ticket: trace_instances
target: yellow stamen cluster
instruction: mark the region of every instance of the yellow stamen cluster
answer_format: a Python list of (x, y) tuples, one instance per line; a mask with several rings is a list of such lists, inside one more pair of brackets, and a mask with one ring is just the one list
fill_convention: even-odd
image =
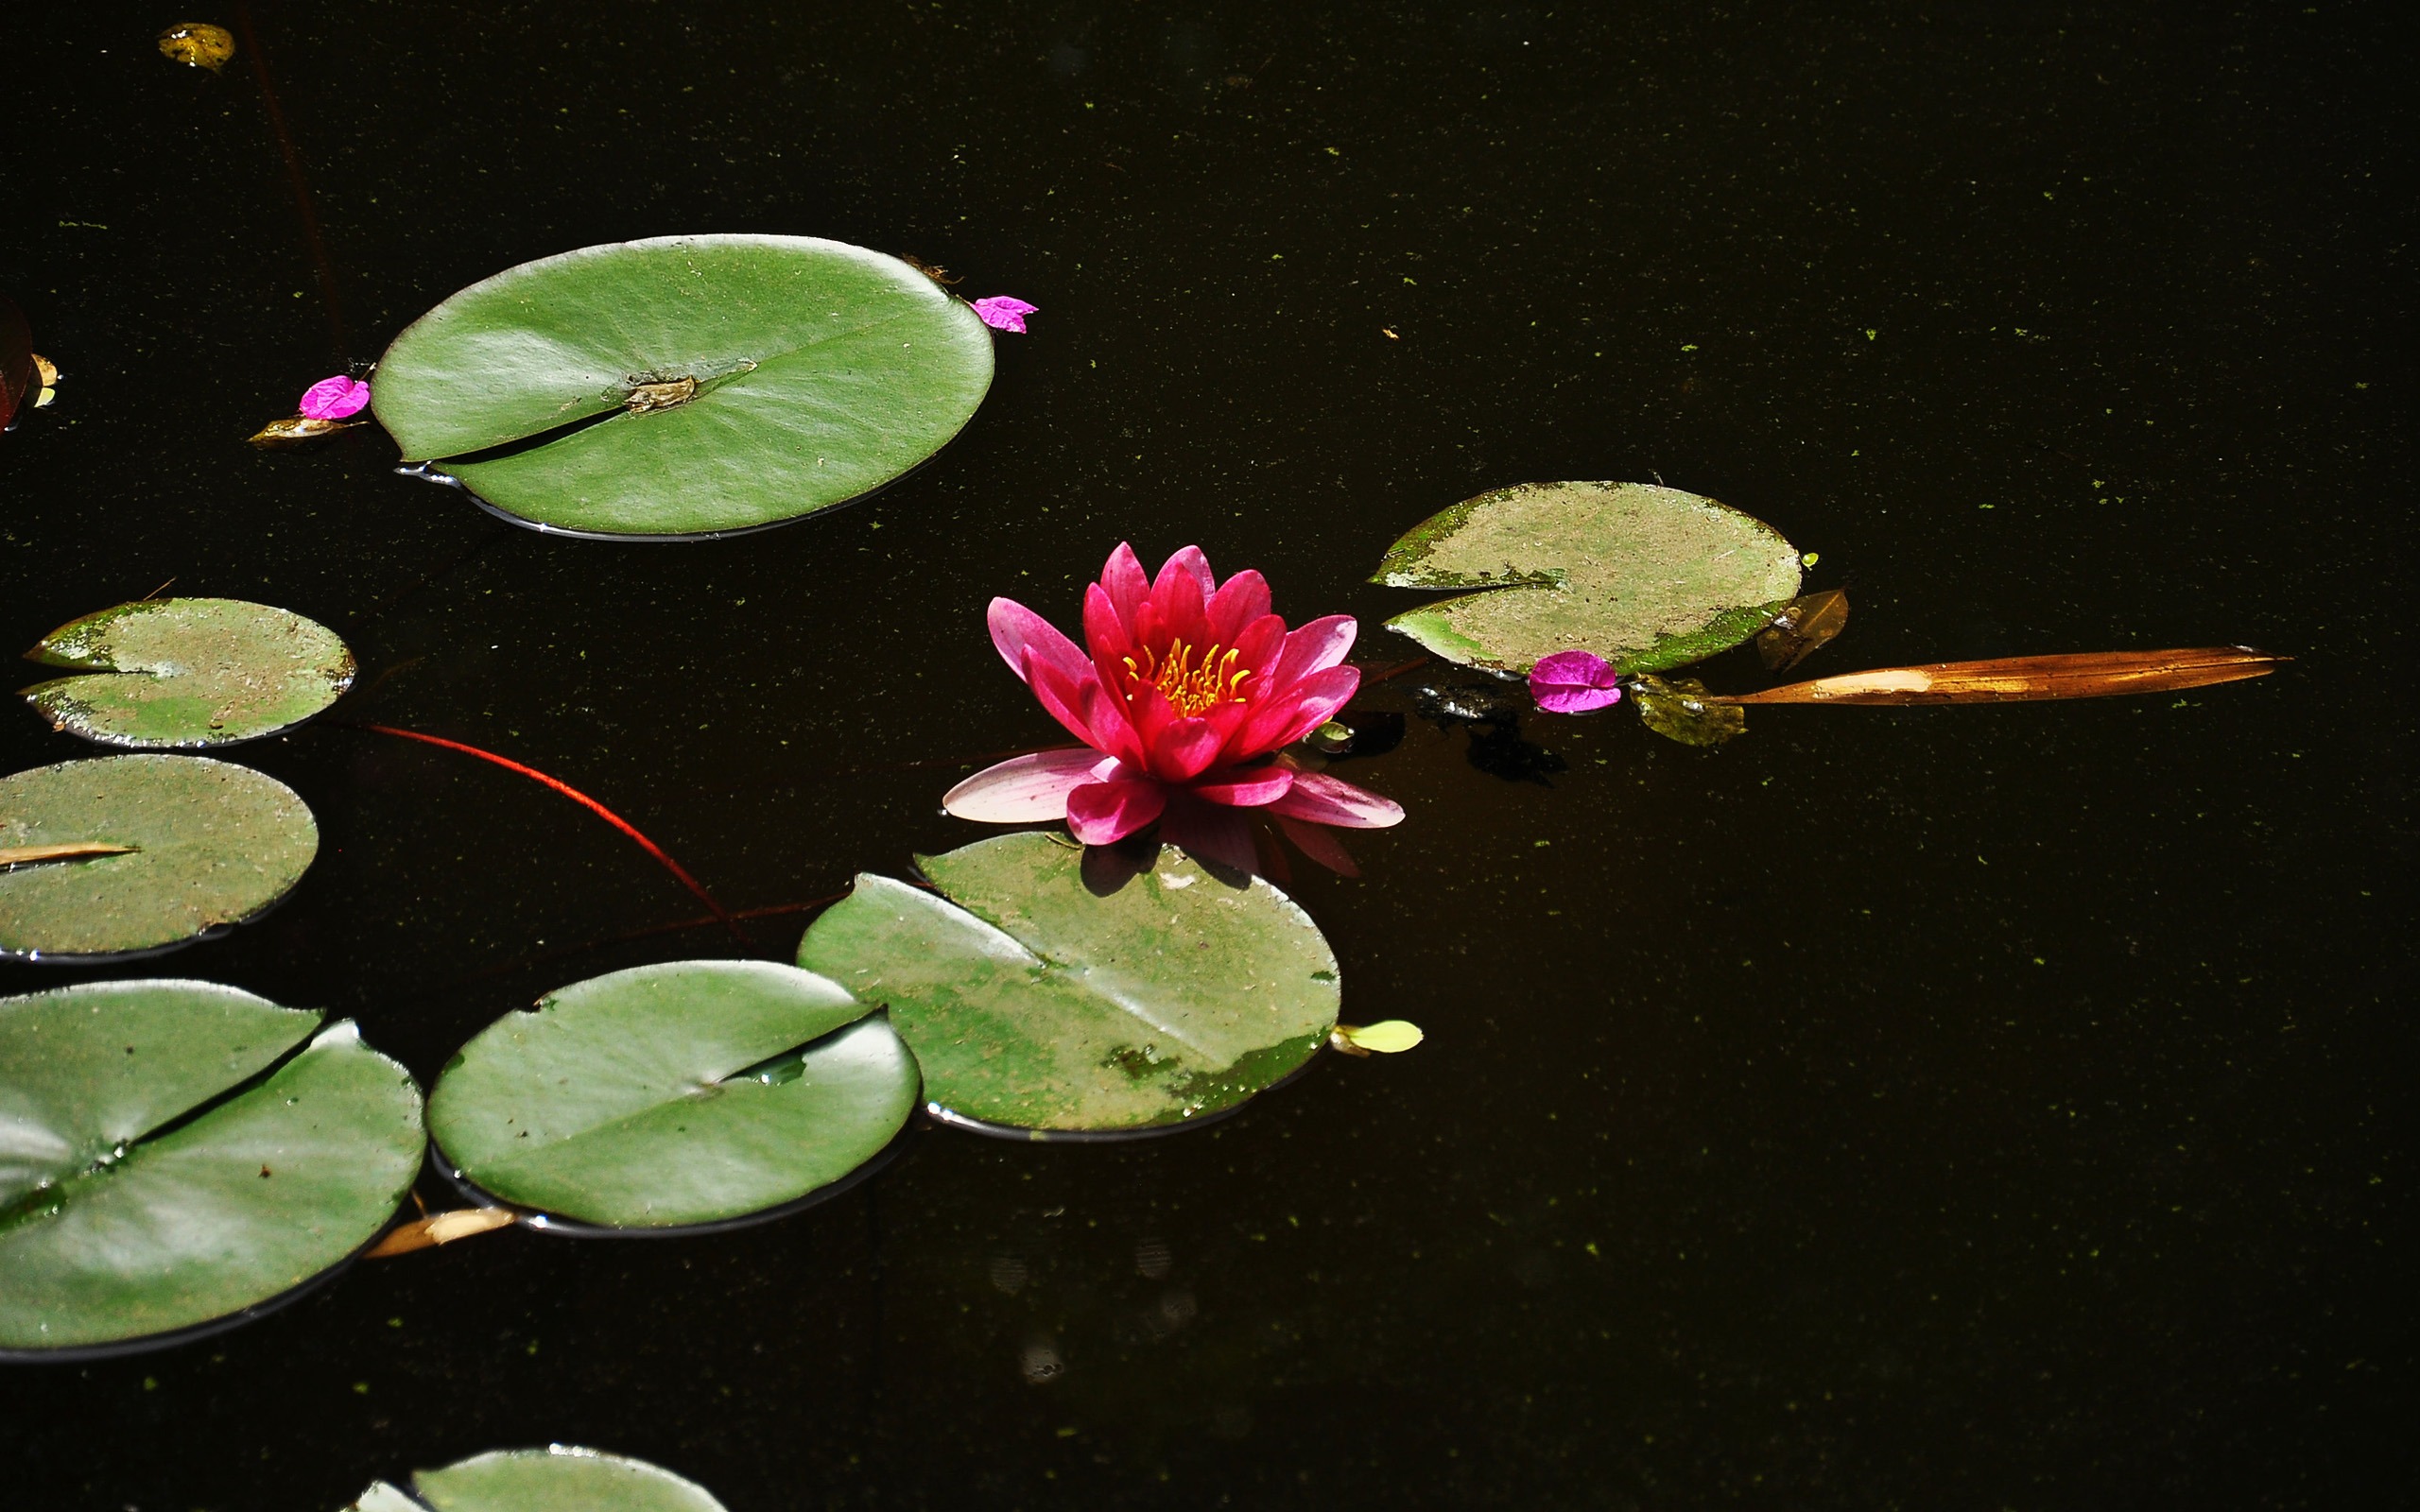
[(1133, 656), (1121, 659), (1135, 685), (1157, 687), (1180, 717), (1197, 717), (1223, 703), (1243, 701), (1242, 683), (1253, 675), (1252, 669), (1236, 670), (1239, 651), (1213, 644), (1205, 650), (1191, 647), (1180, 639), (1173, 642), (1163, 656), (1155, 658), (1148, 647), (1142, 648), (1140, 665)]

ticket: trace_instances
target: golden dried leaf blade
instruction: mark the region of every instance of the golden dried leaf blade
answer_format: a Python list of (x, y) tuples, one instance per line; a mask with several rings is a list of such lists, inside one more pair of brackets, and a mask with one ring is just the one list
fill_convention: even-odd
[(488, 1207), (449, 1211), (428, 1215), (394, 1228), (363, 1254), (364, 1259), (385, 1258), (449, 1243), (512, 1225), (519, 1219), (518, 1210), (503, 1207)]
[(1759, 655), (1769, 671), (1786, 671), (1837, 636), (1845, 626), (1849, 607), (1844, 590), (1833, 589), (1793, 599), (1756, 639)]
[(248, 438), (251, 444), (267, 447), (296, 444), (356, 426), (364, 422), (356, 420), (336, 421), (295, 416), (273, 421)]
[(104, 842), (73, 842), (0, 848), (0, 867), (130, 853), (136, 850), (136, 847)]
[(1744, 695), (1707, 695), (1708, 702), (1734, 704), (1832, 703), (1890, 706), (2066, 699), (2175, 691), (2262, 677), (2289, 659), (2244, 646), (2048, 655), (1885, 668), (1816, 679)]
[(212, 24), (187, 22), (175, 25), (161, 33), (157, 40), (158, 50), (169, 60), (216, 73), (235, 53), (234, 37), (225, 28)]

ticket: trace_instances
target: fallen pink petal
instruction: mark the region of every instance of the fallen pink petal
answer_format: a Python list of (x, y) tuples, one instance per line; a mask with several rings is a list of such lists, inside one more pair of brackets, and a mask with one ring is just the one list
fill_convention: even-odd
[(1026, 316), (1037, 313), (1038, 306), (1014, 297), (995, 296), (971, 301), (971, 307), (982, 321), (991, 328), (1020, 334), (1027, 333)]
[(371, 389), (369, 385), (343, 375), (334, 375), (314, 384), (302, 395), (299, 408), (302, 418), (328, 421), (348, 419), (362, 410), (370, 403)]
[(1582, 649), (1552, 654), (1534, 662), (1530, 674), (1530, 689), (1538, 708), (1547, 713), (1573, 714), (1592, 712), (1612, 705), (1620, 699), (1617, 672), (1606, 661)]
[[(1065, 821), (1085, 844), (1110, 844), (1158, 822), (1164, 838), (1204, 858), (1249, 871), (1254, 860), (1247, 815), (1283, 816), (1289, 835), (1305, 825), (1382, 829), (1400, 822), (1404, 811), (1392, 800), (1324, 774), (1299, 770), (1281, 751), (1332, 716), (1358, 689), (1359, 672), (1341, 663), (1355, 638), (1355, 621), (1331, 615), (1289, 631), (1260, 573), (1246, 570), (1219, 582), (1198, 547), (1184, 547), (1150, 577), (1129, 545), (1120, 544), (1084, 597), (1082, 647), (1030, 610), (1005, 597), (993, 600), (988, 618), (996, 648), (1048, 712), (1084, 745), (1011, 759), (959, 782), (943, 799), (952, 815), (987, 823)], [(1313, 859), (1331, 863), (1340, 847), (1303, 846)]]

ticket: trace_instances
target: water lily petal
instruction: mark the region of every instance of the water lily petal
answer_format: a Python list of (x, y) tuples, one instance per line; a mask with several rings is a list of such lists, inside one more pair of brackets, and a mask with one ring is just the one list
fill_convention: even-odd
[(1301, 738), (1322, 723), (1353, 697), (1359, 685), (1360, 670), (1348, 666), (1331, 666), (1308, 675), (1266, 702), (1255, 706), (1253, 719), (1246, 724), (1238, 744), (1253, 753), (1275, 749)]
[(320, 380), (304, 391), (299, 405), (299, 413), (306, 420), (342, 420), (356, 414), (370, 403), (371, 386), (340, 374)]
[(1320, 825), (1280, 815), (1271, 815), (1273, 820), (1288, 839), (1309, 859), (1343, 876), (1357, 878), (1362, 875), (1350, 852), (1329, 830)]
[(1083, 611), (1085, 642), (1095, 668), (1106, 687), (1121, 688), (1127, 676), (1125, 660), (1136, 656), (1137, 644), (1132, 640), (1110, 593), (1097, 582), (1086, 586)]
[(1293, 770), (1274, 765), (1239, 770), (1232, 768), (1212, 769), (1188, 785), (1187, 791), (1197, 798), (1214, 803), (1236, 807), (1257, 807), (1271, 804), (1291, 789), (1298, 776)]
[(1231, 647), (1237, 646), (1239, 633), (1248, 626), (1270, 613), (1270, 592), (1261, 573), (1248, 569), (1228, 578), (1206, 601), (1205, 610), (1213, 643)]
[(1206, 560), (1198, 574), (1188, 568), (1182, 553), (1169, 558), (1152, 583), (1149, 598), (1137, 613), (1137, 639), (1155, 647), (1165, 647), (1172, 638), (1207, 644), (1203, 610), (1206, 594), (1201, 578), (1207, 576)]
[(1539, 659), (1530, 671), (1529, 687), (1539, 709), (1553, 713), (1582, 713), (1608, 706), (1620, 699), (1617, 672), (1606, 661), (1584, 650), (1570, 650)]
[(1349, 615), (1331, 615), (1307, 623), (1288, 634), (1271, 679), (1280, 687), (1341, 662), (1357, 635), (1357, 623)]
[(1139, 772), (1145, 768), (1145, 745), (1140, 733), (1131, 721), (1128, 704), (1107, 692), (1098, 680), (1088, 680), (1078, 689), (1078, 708), (1090, 733), (1087, 737), (1096, 748), (1115, 756)]
[(1033, 651), (1072, 681), (1080, 681), (1090, 674), (1091, 661), (1062, 632), (1029, 609), (1004, 597), (994, 597), (986, 616), (994, 643), (1007, 663), (1025, 679), (1028, 650)]
[(950, 789), (942, 800), (946, 811), (959, 817), (986, 823), (1024, 823), (1055, 821), (1066, 816), (1068, 794), (1079, 785), (1105, 779), (1119, 770), (1115, 760), (1085, 747), (1038, 752), (1011, 759), (973, 775)]
[(1089, 663), (1083, 667), (1081, 679), (1070, 679), (1058, 668), (1043, 661), (1029, 649), (1025, 670), (1027, 682), (1039, 703), (1074, 736), (1111, 754), (1119, 754), (1116, 746), (1103, 744), (1085, 702), (1084, 689), (1097, 686)]
[(1173, 573), (1180, 573), (1193, 579), (1202, 600), (1206, 601), (1216, 592), (1217, 580), (1204, 554), (1198, 545), (1188, 545), (1173, 553), (1164, 564), (1153, 585), (1155, 597)]
[(994, 296), (972, 301), (970, 306), (985, 325), (995, 329), (1023, 334), (1028, 330), (1023, 317), (1038, 312), (1038, 306), (1014, 297)]
[(1120, 777), (1108, 781), (1088, 782), (1074, 788), (1066, 798), (1066, 817), (1071, 833), (1085, 845), (1113, 844), (1159, 818), (1167, 806), (1167, 793), (1163, 785), (1147, 778)]
[(1270, 806), (1272, 813), (1315, 823), (1359, 829), (1387, 828), (1400, 822), (1405, 815), (1401, 807), (1390, 799), (1322, 773), (1298, 773), (1290, 791)]
[(1188, 782), (1203, 771), (1219, 751), (1219, 732), (1207, 721), (1197, 716), (1174, 720), (1150, 737), (1148, 750), (1148, 766), (1154, 776), (1168, 782)]
[(1137, 613), (1150, 594), (1150, 581), (1130, 543), (1121, 542), (1113, 552), (1105, 563), (1099, 581), (1130, 639), (1137, 635)]

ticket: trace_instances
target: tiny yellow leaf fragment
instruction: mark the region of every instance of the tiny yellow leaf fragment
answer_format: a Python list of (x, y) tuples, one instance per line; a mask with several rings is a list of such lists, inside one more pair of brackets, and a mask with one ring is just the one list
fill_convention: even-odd
[(1423, 1041), (1424, 1034), (1418, 1026), (1407, 1021), (1390, 1020), (1364, 1026), (1338, 1024), (1330, 1037), (1330, 1046), (1347, 1055), (1364, 1057), (1374, 1054), (1393, 1054), (1411, 1050)]
[(46, 358), (38, 353), (31, 353), (31, 359), (36, 370), (39, 390), (32, 406), (37, 408), (45, 406), (54, 401), (56, 387), (61, 376), (60, 369)]
[(214, 72), (217, 71), (234, 55), (235, 43), (233, 35), (225, 28), (205, 23), (186, 22), (172, 26), (158, 36), (158, 47), (163, 56), (173, 61)]

